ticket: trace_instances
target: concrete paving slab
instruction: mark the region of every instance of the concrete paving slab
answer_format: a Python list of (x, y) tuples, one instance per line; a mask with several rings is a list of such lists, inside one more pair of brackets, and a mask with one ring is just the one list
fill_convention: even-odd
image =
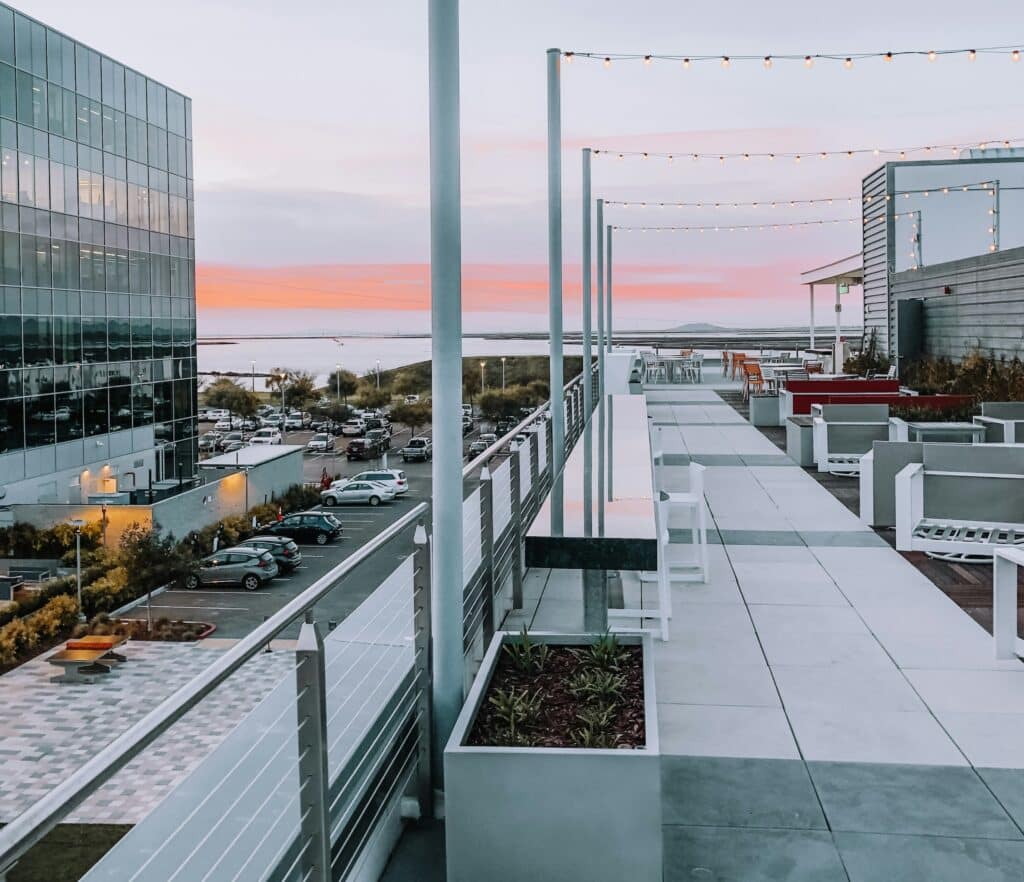
[(967, 838), (908, 836), (847, 833), (835, 833), (834, 837), (851, 882), (879, 882), (884, 879), (905, 882), (1014, 882), (1024, 877), (1024, 842)]
[(784, 712), (777, 708), (704, 705), (658, 703), (660, 744), (663, 756), (679, 755), (692, 756), (740, 757), (799, 759), (799, 754)]

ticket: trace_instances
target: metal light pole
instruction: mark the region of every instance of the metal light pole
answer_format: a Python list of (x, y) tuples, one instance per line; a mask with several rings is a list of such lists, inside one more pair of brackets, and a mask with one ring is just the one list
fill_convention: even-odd
[(432, 464), (433, 528), (432, 621), (433, 772), (436, 790), (443, 780), (443, 751), (463, 703), (463, 527), (461, 411), (462, 371), (460, 136), (459, 83), (459, 0), (429, 0), (429, 67), (432, 378), (434, 453)]
[(379, 391), (380, 387), (380, 360), (376, 360), (376, 387)]
[(481, 395), (485, 390), (485, 368), (486, 362), (481, 360), (480, 365), (480, 369)]
[(549, 294), (550, 367), (549, 377), (552, 442), (552, 472), (554, 484), (552, 488), (551, 527), (553, 535), (561, 536), (564, 526), (563, 496), (561, 487), (565, 448), (565, 417), (563, 365), (562, 248), (561, 159), (561, 138), (560, 49), (552, 48), (547, 50), (547, 150), (548, 174)]
[(336, 363), (336, 397), (337, 403), (340, 407), (341, 402), (340, 381), (340, 375), (341, 365)]
[(593, 234), (591, 226), (591, 148), (584, 148), (582, 152), (582, 199), (583, 203), (582, 232), (582, 325), (583, 347), (583, 424), (585, 430), (593, 409), (591, 316), (592, 310), (591, 271), (591, 250)]
[(251, 388), (253, 393), (255, 393), (255, 361), (251, 361), (251, 384), (252, 382)]
[(613, 227), (609, 223), (606, 233), (607, 237), (606, 248), (606, 282), (605, 286), (606, 308), (606, 351), (611, 354), (612, 348), (613, 329), (612, 316), (612, 239)]
[(502, 355), (501, 360), (501, 364), (502, 368), (501, 375), (501, 387), (503, 394), (506, 386), (505, 375), (506, 357)]
[(76, 588), (78, 608), (78, 621), (82, 623), (86, 622), (86, 618), (82, 602), (81, 558), (81, 534), (84, 521), (75, 519), (71, 522), (75, 530), (76, 558)]
[(287, 374), (280, 375), (281, 390), (282, 410), (281, 426), (282, 444), (286, 437), (287, 428), (286, 423), (287, 419), (286, 398), (286, 384)]
[(598, 199), (596, 203), (596, 227), (597, 231), (596, 242), (597, 249), (596, 254), (597, 298), (596, 310), (598, 323), (597, 336), (598, 369), (599, 377), (599, 398), (603, 404), (605, 392), (605, 333), (604, 304), (604, 238), (603, 234), (604, 226), (604, 199)]

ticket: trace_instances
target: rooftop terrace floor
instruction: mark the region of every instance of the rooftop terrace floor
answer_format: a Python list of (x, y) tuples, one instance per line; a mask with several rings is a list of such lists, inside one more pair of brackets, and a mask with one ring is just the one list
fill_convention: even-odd
[[(665, 879), (794, 880), (1007, 880), (1024, 878), (1024, 664), (995, 660), (991, 637), (922, 574), (706, 385), (646, 390), (665, 456), (656, 478), (662, 490), (685, 490), (690, 459), (706, 464), (706, 493), (714, 528), (708, 584), (674, 584), (671, 640), (655, 643), (664, 793)], [(580, 629), (582, 619), (580, 575), (569, 571), (530, 571), (526, 592), (531, 607), (509, 621), (507, 627)], [(672, 541), (686, 542), (685, 522), (673, 523)], [(624, 593), (639, 592), (639, 584), (624, 574)]]

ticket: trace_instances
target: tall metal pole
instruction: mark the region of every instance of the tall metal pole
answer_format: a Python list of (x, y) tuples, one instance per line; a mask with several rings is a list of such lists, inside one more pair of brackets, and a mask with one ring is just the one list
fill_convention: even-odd
[(462, 706), (463, 693), (463, 561), (461, 400), (462, 380), (461, 243), (459, 35), (459, 0), (429, 0), (429, 94), (430, 142), (432, 385), (434, 440), (435, 449), (432, 465), (433, 518), (433, 672), (434, 774), (437, 787), (443, 780), (443, 750)]
[(564, 526), (564, 512), (561, 489), (565, 449), (565, 419), (563, 363), (562, 247), (561, 156), (561, 138), (560, 49), (547, 49), (547, 130), (548, 186), (549, 280), (550, 371), (549, 378), (552, 440), (552, 460), (553, 492), (551, 512), (551, 529), (554, 536), (561, 536)]
[(814, 283), (809, 283), (810, 309), (810, 324), (809, 329), (810, 345), (810, 349), (814, 349), (816, 344), (815, 335), (815, 311), (814, 288)]
[(607, 237), (606, 248), (606, 282), (605, 286), (606, 308), (606, 337), (607, 353), (612, 351), (613, 326), (612, 319), (612, 272), (613, 268), (612, 259), (612, 239), (613, 227), (608, 224), (606, 233)]
[(604, 200), (599, 198), (596, 203), (596, 256), (597, 300), (596, 309), (598, 322), (597, 339), (599, 386), (599, 400), (603, 404), (605, 392), (605, 337), (604, 296), (604, 222), (603, 218), (604, 210)]
[(592, 376), (592, 328), (591, 253), (593, 234), (591, 223), (591, 148), (584, 148), (582, 152), (583, 194), (583, 211), (582, 224), (583, 228), (582, 259), (582, 324), (583, 346), (583, 425), (585, 430), (593, 409)]

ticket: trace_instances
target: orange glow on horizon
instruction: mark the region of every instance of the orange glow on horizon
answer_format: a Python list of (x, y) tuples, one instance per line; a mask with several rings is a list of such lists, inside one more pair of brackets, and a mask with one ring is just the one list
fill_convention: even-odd
[[(261, 309), (325, 309), (422, 311), (429, 310), (429, 266), (425, 264), (354, 264), (251, 267), (217, 264), (198, 264), (197, 269), (197, 304), (200, 309), (256, 308)], [(700, 299), (733, 300), (769, 298), (802, 299), (807, 295), (799, 283), (799, 272), (810, 264), (791, 260), (767, 265), (748, 266), (637, 264), (616, 265), (614, 287), (616, 303), (669, 303)], [(547, 267), (541, 264), (468, 264), (463, 266), (463, 304), (466, 311), (540, 312), (546, 308), (548, 292)], [(579, 264), (565, 270), (564, 295), (567, 312), (576, 308), (581, 274)]]

